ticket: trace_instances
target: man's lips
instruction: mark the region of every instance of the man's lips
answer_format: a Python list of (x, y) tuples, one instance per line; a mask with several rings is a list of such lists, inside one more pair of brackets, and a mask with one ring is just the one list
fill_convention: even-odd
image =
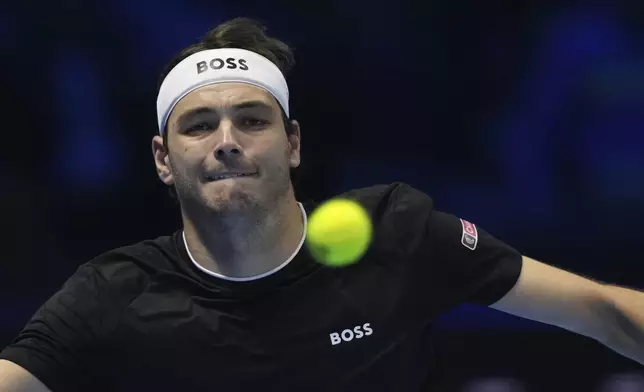
[(209, 175), (205, 178), (209, 181), (215, 181), (232, 178), (247, 177), (257, 176), (257, 172), (223, 172), (225, 173), (220, 173)]

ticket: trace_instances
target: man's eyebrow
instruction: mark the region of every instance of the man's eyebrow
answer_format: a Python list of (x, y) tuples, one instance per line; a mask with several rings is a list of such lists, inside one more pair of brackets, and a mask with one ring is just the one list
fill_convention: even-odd
[[(252, 109), (257, 108), (267, 110), (273, 110), (272, 106), (265, 102), (260, 100), (253, 100), (251, 101), (247, 101), (233, 105), (232, 104), (232, 109), (235, 110)], [(180, 115), (178, 119), (179, 122), (184, 121), (189, 118), (196, 115), (203, 114), (209, 114), (218, 112), (214, 107), (208, 106), (201, 106), (192, 109)]]
[(237, 110), (253, 108), (259, 108), (263, 109), (272, 110), (273, 108), (272, 106), (265, 102), (260, 100), (251, 100), (253, 101), (248, 101), (233, 105), (233, 109)]

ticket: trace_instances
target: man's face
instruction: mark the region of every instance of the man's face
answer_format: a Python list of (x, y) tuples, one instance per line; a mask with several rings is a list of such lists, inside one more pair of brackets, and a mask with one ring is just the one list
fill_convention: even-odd
[(287, 136), (280, 108), (276, 100), (265, 90), (248, 84), (238, 83), (223, 83), (202, 87), (190, 93), (179, 102), (168, 119), (167, 152), (159, 135), (153, 138), (153, 150), (159, 176), (165, 184), (175, 186), (178, 197), (183, 207), (202, 206), (215, 211), (239, 211), (249, 207), (269, 208), (287, 194), (291, 187), (289, 171), (300, 164), (300, 135), (297, 123), (293, 135)]

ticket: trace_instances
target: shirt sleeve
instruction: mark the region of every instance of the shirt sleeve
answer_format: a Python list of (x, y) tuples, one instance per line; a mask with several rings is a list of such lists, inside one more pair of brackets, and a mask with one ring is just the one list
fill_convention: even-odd
[(498, 301), (514, 287), (520, 275), (522, 264), (522, 256), (519, 252), (472, 223), (453, 215), (438, 211), (433, 211), (428, 221), (428, 240), (431, 263), (432, 282), (438, 291), (455, 302), (464, 302), (488, 306)]
[(60, 290), (56, 293), (39, 309), (14, 341), (0, 353), (0, 359), (8, 360), (26, 369), (54, 392), (97, 389), (89, 387), (90, 380), (94, 378), (100, 356), (102, 339), (106, 330), (112, 326), (112, 314), (109, 309), (110, 305), (106, 295), (107, 283), (91, 265), (83, 265), (68, 279)]
[(399, 184), (392, 194), (390, 211), (395, 215), (394, 222), (398, 247), (404, 249), (409, 260), (408, 281), (414, 301), (427, 305), (427, 301), (439, 313), (465, 303), (488, 306), (499, 300), (513, 288), (519, 277), (522, 265), (522, 255), (517, 251), (474, 224), (450, 214), (435, 210), (432, 199), (424, 193), (404, 184)]

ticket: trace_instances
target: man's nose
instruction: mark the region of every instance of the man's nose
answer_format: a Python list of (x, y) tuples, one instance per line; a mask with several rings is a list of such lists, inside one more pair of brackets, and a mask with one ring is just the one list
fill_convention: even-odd
[(243, 151), (235, 135), (235, 130), (231, 127), (221, 127), (225, 129), (221, 129), (222, 138), (220, 142), (215, 149), (214, 153), (216, 158), (222, 160), (229, 159), (233, 159), (237, 158), (241, 156)]

